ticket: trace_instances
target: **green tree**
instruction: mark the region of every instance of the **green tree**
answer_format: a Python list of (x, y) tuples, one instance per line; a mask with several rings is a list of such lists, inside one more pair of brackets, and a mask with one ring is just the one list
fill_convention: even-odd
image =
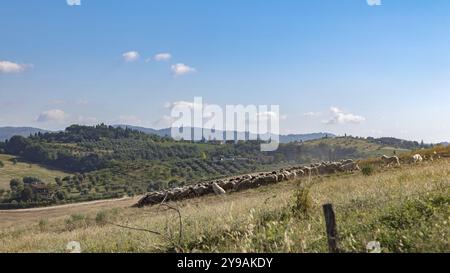
[(55, 195), (58, 200), (62, 201), (66, 199), (67, 195), (65, 191), (59, 190), (61, 191), (56, 192), (56, 194)]
[(24, 186), (24, 184), (21, 180), (17, 179), (12, 179), (10, 182), (10, 187), (11, 191), (15, 193), (20, 192), (23, 190)]
[(63, 184), (63, 182), (60, 177), (56, 177), (55, 180), (56, 183), (60, 188)]
[(33, 199), (33, 192), (31, 188), (27, 186), (27, 187), (24, 188), (21, 193), (21, 200), (24, 201), (29, 201)]

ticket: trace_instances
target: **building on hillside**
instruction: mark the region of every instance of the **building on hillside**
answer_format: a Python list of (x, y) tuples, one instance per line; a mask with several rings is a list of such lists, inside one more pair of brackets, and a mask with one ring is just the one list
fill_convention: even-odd
[(50, 199), (52, 196), (52, 191), (49, 187), (49, 186), (44, 183), (37, 183), (35, 184), (31, 184), (30, 186), (34, 195), (43, 199)]

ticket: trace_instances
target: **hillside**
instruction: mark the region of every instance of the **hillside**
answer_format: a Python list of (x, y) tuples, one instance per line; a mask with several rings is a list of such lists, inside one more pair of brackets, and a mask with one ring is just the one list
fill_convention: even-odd
[(299, 134), (279, 135), (280, 143), (300, 142), (304, 141), (319, 140), (325, 138), (332, 138), (337, 136), (331, 133), (325, 133), (319, 132), (321, 133), (300, 134)]
[(411, 145), (411, 149), (406, 149), (399, 145), (391, 145), (391, 143), (384, 143), (381, 141), (369, 139), (362, 138), (346, 137), (337, 137), (324, 140), (315, 140), (308, 142), (309, 145), (318, 146), (322, 145), (325, 143), (331, 146), (339, 147), (343, 147), (343, 149), (353, 149), (359, 153), (358, 156), (361, 160), (363, 158), (374, 157), (378, 157), (382, 155), (391, 155), (395, 153), (399, 154), (407, 152), (411, 150), (417, 149), (421, 148), (419, 144), (415, 145)]
[[(61, 132), (39, 134), (27, 138), (15, 136), (6, 143), (0, 145), (0, 149), (25, 161), (51, 167), (74, 175), (59, 175), (50, 179), (36, 175), (24, 182), (19, 173), (15, 178), (19, 180), (10, 195), (0, 198), (3, 208), (17, 208), (122, 197), (126, 195), (131, 196), (151, 191), (197, 183), (201, 181), (260, 171), (266, 171), (277, 168), (323, 161), (336, 161), (349, 158), (358, 159), (388, 154), (407, 152), (407, 150), (383, 145), (367, 139), (347, 137), (343, 138), (325, 138), (318, 140), (281, 144), (278, 150), (273, 152), (260, 152), (260, 142), (256, 141), (223, 144), (217, 143), (193, 143), (185, 141), (175, 141), (170, 138), (151, 135), (133, 129), (100, 125), (93, 127), (74, 125)], [(38, 184), (45, 190), (33, 191), (33, 184)]]
[(28, 177), (35, 177), (40, 179), (44, 181), (53, 182), (56, 177), (64, 177), (69, 175), (69, 173), (57, 170), (51, 169), (47, 167), (37, 164), (33, 164), (25, 162), (20, 161), (17, 157), (8, 155), (0, 154), (0, 160), (2, 163), (3, 167), (0, 167), (0, 189), (8, 190), (11, 179), (17, 178)]
[[(335, 135), (331, 133), (325, 133), (319, 132), (321, 133), (297, 134), (279, 135), (279, 142), (284, 144), (293, 142), (297, 142), (321, 139), (325, 137), (335, 137)], [(155, 129), (136, 126), (124, 125), (113, 125), (113, 127), (118, 128), (123, 128), (123, 129), (127, 128), (138, 131), (148, 134), (153, 134), (157, 135), (161, 137), (170, 137), (172, 129), (171, 128)], [(249, 134), (244, 132), (233, 132), (230, 134), (235, 135), (239, 134), (242, 135), (246, 135), (250, 136), (254, 139), (257, 139), (257, 135), (253, 134)], [(197, 133), (202, 134), (202, 128), (186, 128), (186, 130), (196, 131)], [(230, 132), (217, 130), (217, 133), (222, 135), (225, 140), (226, 136)]]
[[(159, 207), (131, 208), (132, 200), (119, 201), (115, 204), (46, 209), (32, 213), (16, 211), (0, 211), (0, 218), (7, 219), (1, 225), (0, 252), (64, 252), (67, 243), (74, 240), (80, 242), (83, 252), (298, 252), (328, 252), (321, 204), (332, 203), (335, 209), (338, 227), (340, 249), (345, 252), (366, 252), (366, 244), (371, 241), (379, 241), (382, 252), (450, 252), (450, 230), (448, 224), (450, 213), (450, 160), (443, 159), (416, 165), (405, 165), (399, 168), (376, 167), (372, 176), (365, 176), (361, 173), (320, 177), (282, 183), (222, 196), (210, 196), (168, 204), (179, 210), (182, 222), (181, 237), (177, 212)], [(144, 230), (159, 231), (162, 236), (149, 233)], [(145, 229), (134, 230), (125, 227)]]

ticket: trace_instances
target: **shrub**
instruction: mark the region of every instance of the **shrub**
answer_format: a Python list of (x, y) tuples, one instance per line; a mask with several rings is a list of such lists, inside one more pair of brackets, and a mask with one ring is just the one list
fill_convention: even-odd
[[(448, 229), (445, 225), (448, 220), (448, 211), (450, 200), (448, 196), (448, 192), (442, 193), (433, 193), (425, 197), (422, 196), (416, 199), (411, 199), (400, 205), (387, 208), (378, 218), (375, 224), (380, 233), (378, 234), (380, 243), (390, 251), (395, 252), (423, 252), (425, 248), (434, 249), (432, 252), (438, 251), (439, 252), (448, 250)], [(436, 223), (433, 226), (430, 222)]]
[(374, 167), (370, 165), (366, 165), (368, 166), (364, 166), (361, 171), (362, 171), (362, 174), (366, 176), (371, 176), (374, 172)]
[(57, 191), (55, 195), (58, 200), (61, 201), (65, 200), (67, 197), (67, 195), (65, 191), (64, 190), (61, 190)]
[(1, 160), (0, 163), (0, 168), (4, 167), (4, 164)]
[(48, 226), (48, 221), (45, 219), (41, 219), (38, 224), (39, 225), (39, 229), (41, 232), (45, 232), (47, 230)]
[(89, 219), (86, 215), (82, 214), (72, 214), (66, 221), (66, 226), (67, 230), (72, 231), (79, 228), (86, 228), (89, 224)]
[(307, 186), (300, 184), (299, 188), (294, 192), (294, 203), (292, 207), (292, 211), (294, 215), (302, 217), (308, 217), (313, 206), (313, 202), (310, 193), (310, 186)]
[(108, 220), (108, 214), (107, 212), (102, 210), (97, 213), (96, 216), (95, 220), (97, 225), (103, 226), (107, 224)]

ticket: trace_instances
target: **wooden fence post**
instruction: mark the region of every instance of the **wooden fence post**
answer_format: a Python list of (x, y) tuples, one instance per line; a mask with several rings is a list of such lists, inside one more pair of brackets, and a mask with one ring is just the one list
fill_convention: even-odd
[(339, 253), (338, 242), (337, 226), (336, 225), (335, 215), (332, 204), (325, 204), (323, 206), (324, 218), (325, 216), (326, 230), (327, 236), (329, 249), (330, 253)]

